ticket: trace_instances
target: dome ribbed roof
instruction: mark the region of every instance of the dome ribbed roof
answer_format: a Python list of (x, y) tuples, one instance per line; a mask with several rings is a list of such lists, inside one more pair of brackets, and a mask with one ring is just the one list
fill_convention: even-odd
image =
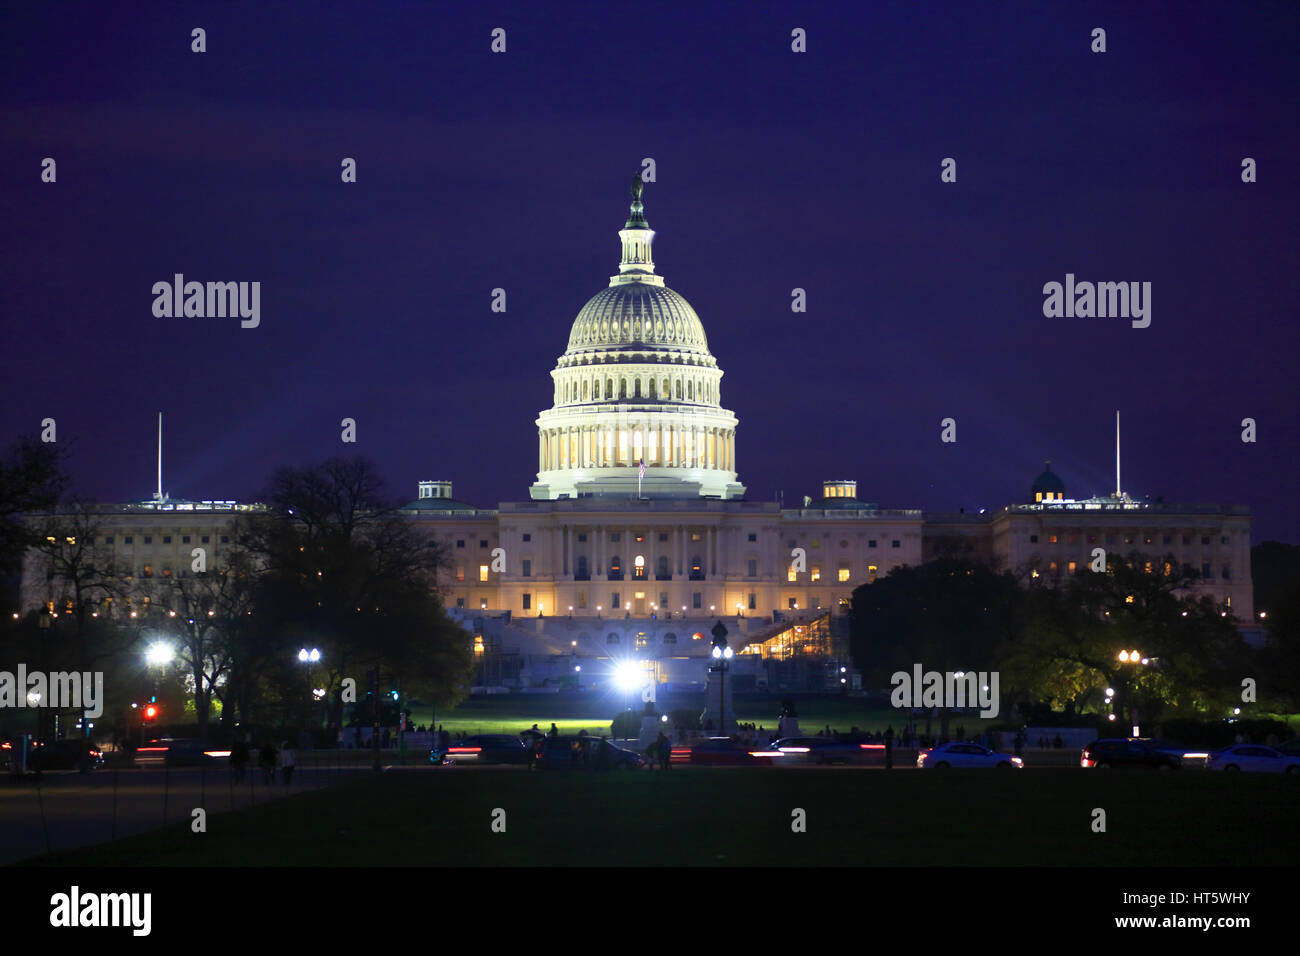
[(666, 287), (640, 282), (631, 282), (607, 288), (593, 296), (580, 311), (573, 324), (567, 352), (649, 346), (708, 354), (708, 343), (702, 324), (693, 308), (683, 297)]

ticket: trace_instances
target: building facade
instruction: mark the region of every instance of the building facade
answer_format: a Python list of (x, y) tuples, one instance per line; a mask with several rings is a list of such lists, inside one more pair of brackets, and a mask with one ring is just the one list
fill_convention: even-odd
[[(1163, 573), (1166, 553), (1202, 572), (1197, 587), (1244, 623), (1253, 623), (1250, 571), (1251, 515), (1241, 506), (1168, 505), (1115, 496), (1074, 500), (1049, 466), (1031, 486), (1028, 500), (985, 514), (924, 514), (918, 509), (887, 509), (859, 498), (854, 480), (830, 480), (798, 509), (747, 499), (737, 471), (737, 417), (722, 405), (722, 374), (695, 310), (657, 274), (638, 180), (621, 238), (619, 273), (580, 310), (552, 374), (551, 405), (537, 416), (539, 468), (528, 499), (484, 509), (454, 498), (452, 481), (424, 481), (403, 514), (444, 546), (449, 561), (439, 585), (446, 605), (474, 636), (476, 651), (492, 661), (500, 683), (599, 682), (580, 662), (635, 658), (652, 670), (658, 683), (702, 683), (713, 623), (723, 619), (731, 632), (739, 679), (764, 684), (763, 662), (815, 661), (816, 680), (852, 685), (844, 622), (853, 589), (899, 568), (954, 552), (1053, 583), (1086, 570), (1096, 547), (1116, 554), (1142, 553), (1151, 573)], [(99, 506), (101, 548), (142, 580), (190, 573), (192, 548), (204, 546), (209, 567), (219, 565), (231, 518), (246, 506), (228, 502), (176, 502), (158, 497), (147, 503)], [(20, 609), (67, 609), (68, 590), (35, 553), (24, 565)]]

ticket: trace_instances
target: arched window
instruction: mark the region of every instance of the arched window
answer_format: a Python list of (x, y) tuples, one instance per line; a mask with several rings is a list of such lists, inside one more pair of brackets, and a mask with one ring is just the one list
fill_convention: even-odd
[(614, 396), (614, 386), (612, 378), (609, 378), (606, 383), (605, 395), (606, 399), (612, 399)]
[(641, 381), (638, 377), (638, 379), (634, 380), (634, 398), (641, 398)]
[(594, 389), (593, 398), (597, 400), (601, 399), (601, 384), (598, 379), (594, 385)]
[(670, 380), (667, 378), (663, 378), (662, 383), (661, 394), (665, 400), (671, 396), (670, 384)]
[(585, 380), (582, 385), (582, 400), (585, 401), (588, 399), (588, 384)]
[(607, 645), (616, 645), (620, 643), (619, 635), (615, 633), (609, 633), (606, 639)]
[(639, 579), (643, 579), (645, 576), (645, 557), (642, 555), (636, 555), (634, 559), (634, 578)]
[(669, 632), (663, 636), (662, 643), (665, 645), (675, 645), (677, 642), (677, 637), (675, 633)]
[(694, 401), (694, 381), (692, 380), (687, 383), (687, 401)]
[(656, 383), (654, 379), (650, 379), (648, 385), (649, 383), (649, 393), (648, 397), (652, 399), (657, 398), (656, 389)]
[(626, 378), (622, 378), (620, 381), (620, 389), (619, 398), (625, 398), (628, 396), (628, 387)]
[(675, 383), (675, 394), (676, 400), (682, 400), (683, 396), (682, 385), (681, 379), (677, 379)]

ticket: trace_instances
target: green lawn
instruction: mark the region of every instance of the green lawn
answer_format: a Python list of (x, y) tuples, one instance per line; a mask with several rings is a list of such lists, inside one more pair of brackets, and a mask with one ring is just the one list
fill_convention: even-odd
[[(472, 698), (450, 711), (438, 710), (436, 722), (451, 733), (517, 733), (535, 723), (545, 731), (554, 720), (562, 733), (575, 733), (582, 728), (593, 734), (609, 734), (611, 719), (620, 706), (601, 696), (585, 697), (574, 695), (526, 695), (514, 694)], [(863, 698), (826, 697), (800, 700), (797, 708), (801, 725), (806, 731), (815, 732), (829, 724), (834, 731), (847, 732), (854, 725), (865, 731), (882, 731), (891, 724), (896, 731), (902, 727), (903, 717), (891, 708), (870, 707)], [(742, 697), (735, 702), (737, 720), (775, 730), (780, 707), (779, 699)], [(431, 707), (416, 705), (411, 709), (414, 725), (428, 725), (434, 715)], [(973, 713), (963, 722), (972, 734), (978, 729), (979, 717)], [(703, 694), (697, 701), (692, 699), (680, 705), (703, 708)]]
[[(828, 865), (1215, 866), (1297, 865), (1300, 861), (1296, 811), (1300, 787), (1295, 779), (1208, 773), (1102, 773), (1073, 770), (958, 772), (726, 769), (679, 768), (670, 773), (532, 773), (515, 770), (443, 770), (389, 771), (236, 813), (211, 816), (207, 834), (194, 834), (184, 825), (43, 861), (71, 865), (222, 866), (231, 865), (549, 865), (824, 866)], [(791, 833), (791, 812), (799, 807), (807, 814), (807, 833)], [(496, 807), (506, 812), (506, 833), (493, 833), (489, 823)], [(1093, 808), (1107, 811), (1107, 833), (1092, 832)]]

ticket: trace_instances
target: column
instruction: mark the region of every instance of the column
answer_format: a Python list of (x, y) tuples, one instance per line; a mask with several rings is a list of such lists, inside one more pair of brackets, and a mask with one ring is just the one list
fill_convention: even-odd
[(716, 576), (716, 559), (715, 554), (717, 538), (717, 531), (715, 527), (709, 526), (707, 534), (707, 550), (705, 558), (710, 577)]
[(564, 528), (564, 548), (563, 573), (566, 578), (570, 578), (570, 566), (571, 562), (576, 565), (572, 560), (572, 554), (573, 538), (571, 526), (566, 525)]

